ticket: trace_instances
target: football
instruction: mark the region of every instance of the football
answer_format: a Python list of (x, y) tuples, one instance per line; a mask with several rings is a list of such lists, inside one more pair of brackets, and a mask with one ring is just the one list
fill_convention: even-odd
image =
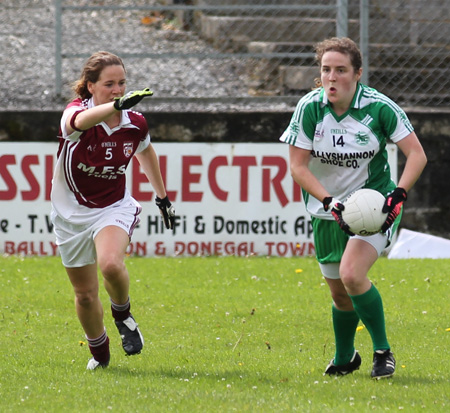
[(351, 232), (358, 235), (365, 236), (372, 235), (379, 232), (383, 223), (385, 222), (388, 213), (382, 213), (382, 209), (386, 198), (378, 191), (364, 188), (353, 192), (343, 203), (345, 208), (342, 212), (342, 216), (345, 222), (349, 225)]

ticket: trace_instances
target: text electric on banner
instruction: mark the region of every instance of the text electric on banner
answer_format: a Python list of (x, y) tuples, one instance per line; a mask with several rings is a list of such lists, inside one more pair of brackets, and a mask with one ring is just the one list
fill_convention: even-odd
[[(179, 143), (161, 144), (155, 143), (166, 188), (178, 215), (173, 232), (164, 228), (157, 208), (154, 203), (154, 193), (141, 169), (137, 160), (133, 159), (127, 173), (128, 186), (132, 194), (142, 204), (141, 223), (135, 231), (128, 251), (130, 255), (144, 256), (253, 255), (284, 256), (304, 256), (315, 255), (310, 218), (304, 207), (299, 186), (293, 183), (289, 170), (287, 145), (279, 143), (269, 144), (219, 144)], [(56, 159), (57, 143), (0, 143), (0, 253), (51, 256), (58, 254), (50, 218), (50, 195), (52, 174)], [(396, 145), (389, 145), (389, 158), (394, 174), (397, 169)], [(107, 171), (99, 171), (104, 179), (114, 179), (115, 175), (109, 175)]]

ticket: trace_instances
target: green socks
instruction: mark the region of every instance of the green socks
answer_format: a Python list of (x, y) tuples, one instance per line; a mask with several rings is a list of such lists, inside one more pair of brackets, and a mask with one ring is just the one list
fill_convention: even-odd
[(334, 365), (344, 365), (350, 361), (355, 351), (354, 344), (355, 333), (359, 322), (359, 317), (355, 311), (342, 311), (338, 309), (333, 305), (332, 308), (332, 314), (334, 331), (335, 335), (336, 349), (334, 360)]
[(369, 332), (372, 338), (374, 351), (379, 350), (385, 350), (390, 348), (386, 335), (383, 305), (381, 297), (376, 287), (372, 284), (371, 288), (364, 294), (354, 296), (350, 296), (355, 310)]

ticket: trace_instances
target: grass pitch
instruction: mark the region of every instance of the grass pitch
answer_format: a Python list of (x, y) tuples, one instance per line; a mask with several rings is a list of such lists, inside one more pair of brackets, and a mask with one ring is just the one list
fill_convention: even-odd
[(310, 412), (413, 411), (442, 412), (450, 410), (450, 322), (448, 310), (450, 260), (378, 260), (369, 275), (383, 296), (389, 340), (397, 361), (397, 370), (394, 378), (377, 381), (371, 380), (372, 345), (367, 330), (360, 326), (355, 340), (363, 360), (361, 369), (349, 376), (333, 378), (323, 376), (324, 369), (334, 353), (330, 295), (313, 258), (213, 257), (205, 258), (128, 258), (127, 263), (131, 278), (132, 311), (145, 338), (143, 354), (125, 357), (110, 313), (108, 297), (102, 288), (101, 296), (105, 309), (105, 321), (111, 342), (111, 364), (106, 370), (86, 371), (86, 365), (90, 355), (83, 332), (75, 314), (72, 289), (59, 258), (0, 257), (0, 395), (0, 411), (5, 412), (100, 412), (115, 411), (138, 412)]

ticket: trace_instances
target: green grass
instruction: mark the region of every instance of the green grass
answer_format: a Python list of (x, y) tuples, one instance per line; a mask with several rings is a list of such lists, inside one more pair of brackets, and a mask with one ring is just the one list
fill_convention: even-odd
[(324, 377), (322, 372), (334, 353), (330, 295), (313, 258), (179, 258), (127, 258), (131, 279), (132, 310), (147, 341), (141, 355), (125, 357), (109, 309), (108, 299), (103, 289), (101, 297), (105, 307), (105, 323), (111, 339), (112, 364), (106, 369), (92, 372), (85, 369), (90, 355), (73, 305), (73, 292), (59, 258), (0, 257), (0, 272), (0, 412), (118, 411), (127, 412), (291, 412), (431, 411), (442, 412), (450, 410), (450, 356), (449, 281), (450, 260), (378, 260), (371, 273), (371, 278), (381, 292), (385, 307), (388, 336), (397, 360), (397, 373), (392, 379), (376, 381), (370, 379), (372, 347), (367, 330), (358, 331), (356, 345), (363, 359), (361, 369), (351, 375), (338, 378)]

